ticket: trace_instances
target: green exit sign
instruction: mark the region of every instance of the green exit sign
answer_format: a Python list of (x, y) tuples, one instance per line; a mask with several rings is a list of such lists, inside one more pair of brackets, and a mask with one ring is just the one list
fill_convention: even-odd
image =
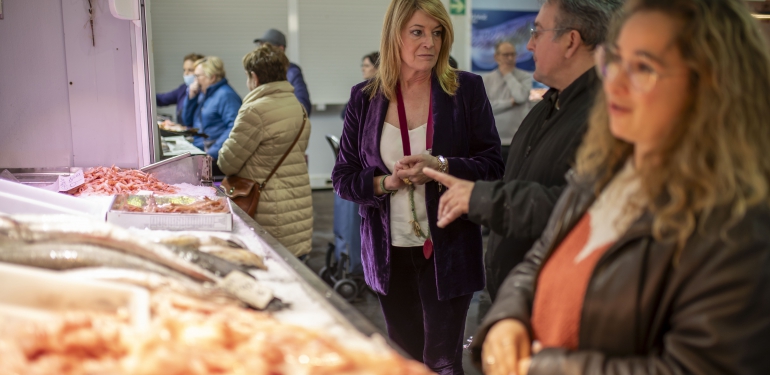
[(450, 4), (449, 6), (451, 15), (465, 15), (466, 11), (466, 1), (464, 0), (450, 0)]

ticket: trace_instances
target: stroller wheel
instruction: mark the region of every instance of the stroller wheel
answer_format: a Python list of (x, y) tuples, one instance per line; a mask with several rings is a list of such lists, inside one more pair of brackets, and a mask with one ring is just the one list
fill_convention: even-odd
[(358, 294), (358, 286), (355, 281), (348, 279), (343, 279), (336, 282), (334, 286), (334, 290), (350, 303)]
[(330, 285), (330, 286), (334, 284), (333, 280), (332, 279), (332, 272), (330, 268), (325, 266), (324, 265), (319, 272), (319, 277), (325, 282)]

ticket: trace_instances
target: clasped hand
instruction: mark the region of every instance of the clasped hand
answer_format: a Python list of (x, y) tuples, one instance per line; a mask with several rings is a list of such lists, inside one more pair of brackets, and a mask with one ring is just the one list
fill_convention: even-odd
[(396, 162), (394, 169), (394, 173), (397, 178), (405, 182), (407, 180), (416, 185), (423, 185), (432, 180), (432, 179), (424, 174), (423, 169), (427, 167), (428, 168), (438, 169), (439, 165), (438, 159), (436, 157), (426, 154), (420, 154), (407, 156)]

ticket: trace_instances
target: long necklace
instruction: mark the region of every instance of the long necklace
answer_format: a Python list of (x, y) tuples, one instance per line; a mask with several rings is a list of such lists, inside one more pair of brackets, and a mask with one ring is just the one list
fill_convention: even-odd
[[(414, 235), (421, 239), (425, 240), (423, 246), (423, 254), (427, 260), (433, 252), (433, 244), (430, 238), (430, 230), (423, 231), (417, 217), (415, 202), (414, 198), (415, 192), (415, 186), (409, 181), (407, 185), (412, 216), (410, 223)], [(396, 89), (400, 130), (402, 141), (402, 145), (405, 157), (411, 155), (411, 147), (405, 107), (399, 82)], [(432, 84), (431, 89), (426, 135), (426, 148), (429, 152), (432, 148), (433, 136), (432, 101)]]

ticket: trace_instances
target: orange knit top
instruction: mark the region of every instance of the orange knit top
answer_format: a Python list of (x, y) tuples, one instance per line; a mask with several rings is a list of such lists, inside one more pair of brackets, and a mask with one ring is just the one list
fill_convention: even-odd
[(595, 266), (602, 256), (620, 237), (641, 213), (641, 205), (637, 203), (631, 204), (632, 198), (637, 198), (640, 185), (630, 161), (608, 185), (578, 223), (559, 245), (543, 267), (538, 277), (532, 314), (532, 326), (535, 340), (539, 340), (543, 347), (559, 347), (574, 350), (578, 348), (582, 307), (588, 285)]

